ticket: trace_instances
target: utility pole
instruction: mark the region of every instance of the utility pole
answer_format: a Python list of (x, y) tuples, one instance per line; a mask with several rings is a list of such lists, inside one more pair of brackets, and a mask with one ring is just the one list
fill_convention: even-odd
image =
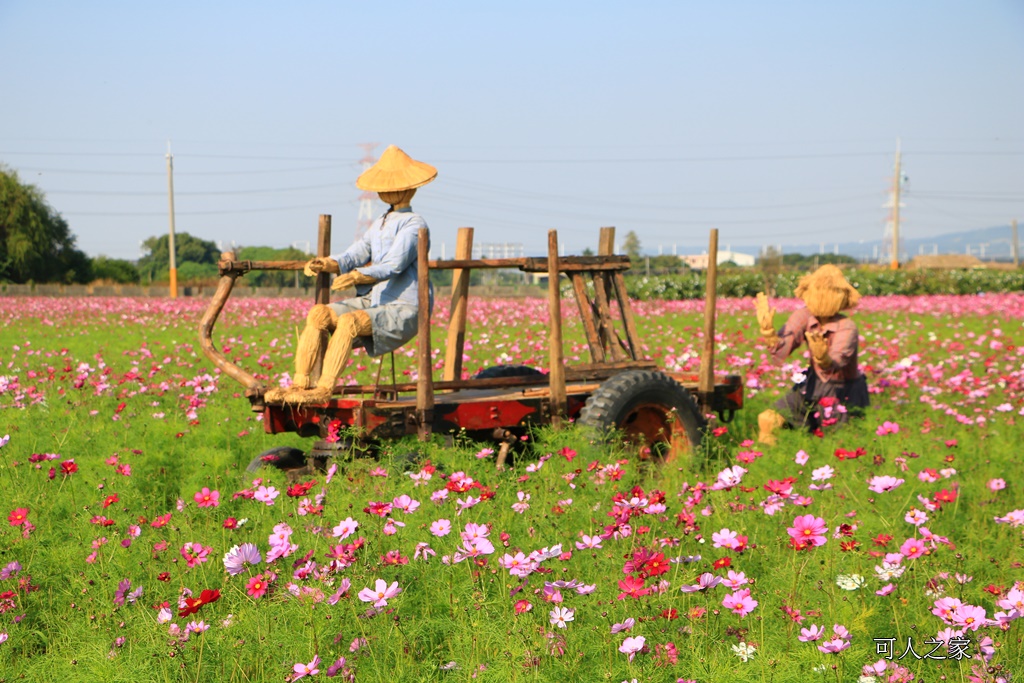
[(892, 212), (891, 216), (892, 230), (892, 246), (890, 267), (893, 271), (899, 268), (900, 228), (900, 189), (902, 177), (901, 172), (901, 156), (900, 141), (897, 139), (897, 147), (895, 161), (892, 194)]
[(166, 157), (167, 163), (169, 202), (169, 278), (170, 298), (176, 298), (177, 292), (176, 251), (175, 248), (175, 219), (174, 200), (173, 177), (173, 158), (170, 148), (170, 143), (168, 140), (168, 149)]
[(1017, 220), (1013, 219), (1011, 223), (1012, 239), (1011, 243), (1014, 269), (1019, 267), (1019, 248), (1017, 224)]

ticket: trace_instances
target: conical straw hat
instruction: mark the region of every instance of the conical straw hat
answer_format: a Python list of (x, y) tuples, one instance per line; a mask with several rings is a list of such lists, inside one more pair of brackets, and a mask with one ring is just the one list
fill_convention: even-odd
[(417, 188), (430, 182), (436, 178), (437, 174), (436, 168), (428, 164), (414, 160), (398, 147), (391, 144), (383, 153), (377, 162), (358, 177), (355, 185), (360, 189), (373, 192), (393, 192)]

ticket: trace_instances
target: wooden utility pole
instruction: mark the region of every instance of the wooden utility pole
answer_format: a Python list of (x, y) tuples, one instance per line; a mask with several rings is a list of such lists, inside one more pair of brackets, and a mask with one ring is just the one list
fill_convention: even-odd
[(171, 298), (176, 298), (177, 292), (177, 279), (175, 237), (175, 219), (174, 200), (173, 177), (173, 157), (170, 150), (170, 144), (168, 141), (167, 163), (169, 204), (169, 285)]
[(897, 147), (895, 159), (895, 164), (893, 184), (893, 202), (892, 213), (893, 241), (890, 267), (893, 271), (899, 268), (899, 255), (900, 241), (899, 237), (900, 219), (900, 197), (901, 175), (901, 153), (899, 140), (897, 140)]
[[(465, 344), (465, 333), (468, 308), (468, 298), (471, 269), (454, 269), (452, 273), (451, 316), (446, 347), (446, 353), (442, 379), (448, 381), (462, 379), (463, 356)], [(459, 260), (471, 260), (474, 231), (472, 227), (458, 228), (455, 258)], [(442, 248), (442, 260), (445, 252)]]
[(418, 319), (418, 338), (417, 342), (418, 354), (416, 400), (417, 434), (420, 441), (429, 441), (433, 424), (434, 396), (431, 349), (429, 294), (429, 234), (426, 228), (420, 227), (418, 233), (417, 253)]

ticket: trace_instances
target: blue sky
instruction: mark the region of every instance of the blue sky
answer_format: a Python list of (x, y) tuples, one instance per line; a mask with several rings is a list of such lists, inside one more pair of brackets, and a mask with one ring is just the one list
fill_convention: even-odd
[(332, 214), (337, 249), (351, 241), (357, 221), (360, 143), (396, 144), (439, 169), (438, 180), (420, 190), (413, 205), (431, 225), (435, 253), (453, 250), (456, 227), (475, 226), (477, 242), (520, 242), (530, 254), (545, 250), (547, 229), (555, 227), (569, 252), (596, 245), (598, 226), (636, 231), (647, 251), (706, 244), (708, 228), (718, 227), (724, 244), (803, 244), (880, 238), (897, 139), (902, 143), (906, 184), (903, 234), (910, 238), (1005, 224), (1024, 215), (1024, 3), (1019, 0), (814, 2), (520, 2), (516, 3), (180, 2), (168, 3), (0, 0), (0, 59), (7, 66), (0, 91), (0, 162), (43, 190), (89, 254), (136, 259), (141, 240), (168, 230), (166, 145), (174, 151), (177, 230), (225, 244), (282, 246), (315, 239), (318, 213)]

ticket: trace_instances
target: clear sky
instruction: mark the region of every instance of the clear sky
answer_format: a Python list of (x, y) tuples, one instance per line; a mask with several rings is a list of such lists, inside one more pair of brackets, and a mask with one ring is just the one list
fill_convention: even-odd
[(827, 243), (882, 237), (897, 138), (902, 142), (905, 183), (903, 235), (921, 237), (1024, 220), (1024, 0), (785, 1), (679, 0), (672, 2), (312, 2), (0, 0), (0, 162), (45, 192), (89, 254), (136, 259), (142, 239), (168, 231), (166, 154), (169, 141), (174, 157), (177, 230), (226, 244), (283, 246), (315, 240), (318, 213), (332, 214), (336, 249), (350, 243), (357, 223), (361, 143), (395, 144), (439, 169), (438, 180), (419, 191), (413, 206), (431, 225), (435, 257), (443, 246), (451, 256), (457, 226), (475, 226), (477, 243), (521, 242), (530, 254), (546, 250), (546, 230), (556, 228), (570, 253), (595, 246), (600, 225), (636, 231), (646, 251), (706, 244), (708, 227), (720, 228), (722, 245)]

